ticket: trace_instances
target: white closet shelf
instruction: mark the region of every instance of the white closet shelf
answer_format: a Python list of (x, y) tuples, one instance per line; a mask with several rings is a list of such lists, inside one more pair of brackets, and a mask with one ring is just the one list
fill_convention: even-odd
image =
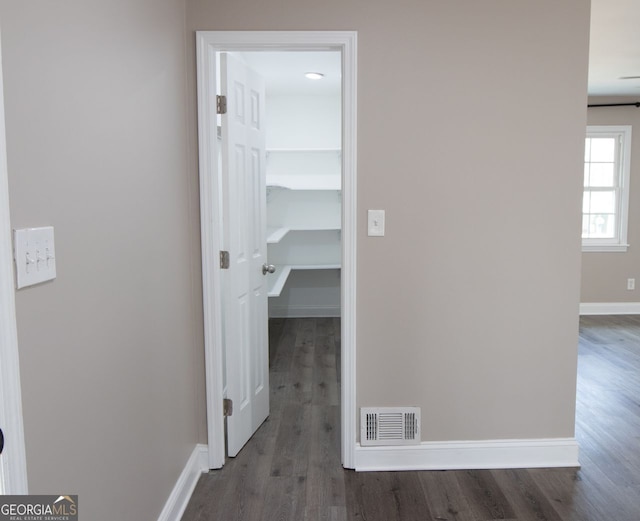
[(268, 297), (279, 297), (286, 282), (292, 270), (316, 270), (341, 269), (341, 264), (315, 264), (313, 265), (276, 265), (276, 271), (268, 277)]
[(310, 232), (333, 231), (341, 231), (341, 226), (329, 227), (325, 226), (319, 227), (290, 227), (268, 228), (267, 231), (267, 244), (274, 244), (278, 243), (290, 232)]
[(268, 297), (278, 297), (281, 293), (284, 286), (291, 271), (291, 266), (283, 265), (275, 265), (276, 269), (275, 273), (269, 275), (267, 279), (268, 289)]
[(284, 237), (291, 229), (287, 227), (281, 227), (277, 228), (267, 228), (267, 238), (266, 240), (268, 244), (274, 244), (280, 242)]
[(293, 153), (297, 152), (304, 153), (310, 152), (333, 153), (341, 153), (341, 148), (267, 148), (265, 152), (269, 153), (273, 152), (278, 153)]
[(338, 175), (309, 175), (305, 174), (295, 175), (278, 174), (274, 175), (268, 175), (266, 182), (268, 187), (283, 188), (293, 190), (341, 190), (341, 177)]
[(341, 269), (341, 266), (338, 262), (333, 264), (326, 264), (292, 265), (290, 266), (292, 270), (320, 270), (337, 269)]

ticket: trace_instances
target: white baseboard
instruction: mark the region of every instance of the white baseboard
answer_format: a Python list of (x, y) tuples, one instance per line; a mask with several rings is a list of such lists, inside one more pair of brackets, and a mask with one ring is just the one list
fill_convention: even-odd
[(294, 306), (285, 306), (269, 305), (269, 318), (320, 318), (341, 317), (340, 305), (332, 305), (322, 306), (304, 305)]
[(536, 468), (543, 467), (579, 467), (578, 457), (579, 447), (575, 438), (556, 438), (552, 439), (467, 441), (451, 442), (426, 442), (413, 446), (383, 446), (363, 447), (357, 443), (355, 470), (360, 471), (444, 470), (466, 469)]
[(177, 481), (157, 521), (180, 521), (198, 481), (201, 475), (209, 470), (208, 463), (208, 445), (198, 444), (194, 449)]
[(612, 302), (608, 303), (580, 303), (580, 315), (617, 315), (640, 314), (640, 302)]

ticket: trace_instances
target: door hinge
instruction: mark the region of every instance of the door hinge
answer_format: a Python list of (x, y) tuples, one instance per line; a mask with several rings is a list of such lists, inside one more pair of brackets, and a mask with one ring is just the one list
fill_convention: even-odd
[(216, 108), (217, 114), (226, 114), (227, 112), (227, 100), (226, 96), (222, 95), (216, 95)]
[(229, 252), (227, 251), (220, 251), (220, 269), (229, 269), (230, 265), (230, 261)]
[(232, 416), (233, 412), (233, 401), (230, 399), (223, 399), (223, 413), (224, 417)]

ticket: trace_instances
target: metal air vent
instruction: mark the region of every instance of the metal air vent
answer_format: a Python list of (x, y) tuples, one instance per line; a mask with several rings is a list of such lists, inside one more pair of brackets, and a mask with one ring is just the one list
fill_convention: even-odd
[(420, 407), (377, 407), (375, 408), (361, 408), (361, 445), (407, 445), (420, 443)]

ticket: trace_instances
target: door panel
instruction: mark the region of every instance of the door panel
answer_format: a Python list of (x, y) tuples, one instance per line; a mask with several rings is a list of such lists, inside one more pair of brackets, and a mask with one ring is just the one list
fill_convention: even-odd
[(221, 54), (222, 94), (227, 96), (227, 115), (222, 118), (222, 157), (228, 203), (224, 210), (231, 263), (227, 273), (226, 298), (227, 306), (225, 328), (227, 398), (233, 399), (234, 406), (233, 415), (227, 418), (227, 448), (229, 456), (234, 457), (266, 418), (269, 411), (267, 320), (267, 299), (266, 278), (262, 272), (262, 266), (266, 261), (266, 208), (264, 106), (265, 91), (263, 80), (233, 55)]

